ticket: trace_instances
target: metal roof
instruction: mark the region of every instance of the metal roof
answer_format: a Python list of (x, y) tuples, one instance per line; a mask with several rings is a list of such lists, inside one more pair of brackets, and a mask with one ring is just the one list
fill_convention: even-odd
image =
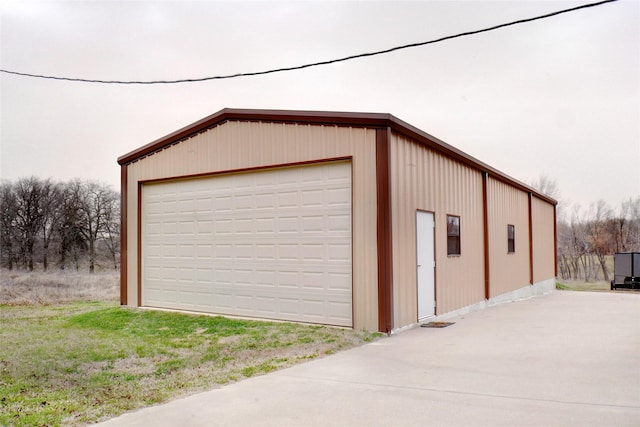
[(226, 108), (132, 151), (118, 158), (118, 164), (123, 165), (131, 163), (159, 150), (179, 142), (201, 132), (229, 121), (250, 121), (311, 124), (375, 128), (389, 128), (394, 132), (404, 135), (432, 149), (458, 161), (470, 167), (516, 187), (526, 192), (530, 192), (539, 198), (556, 205), (557, 201), (527, 185), (513, 178), (427, 133), (405, 122), (390, 114), (380, 113), (345, 112), (274, 110), (237, 109)]

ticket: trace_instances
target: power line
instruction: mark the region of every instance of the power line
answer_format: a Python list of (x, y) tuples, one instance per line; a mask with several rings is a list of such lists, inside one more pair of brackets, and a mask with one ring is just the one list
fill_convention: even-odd
[(400, 50), (433, 44), (453, 39), (474, 35), (507, 27), (540, 20), (583, 9), (599, 6), (608, 3), (614, 2), (619, 0), (605, 0), (594, 3), (591, 3), (538, 16), (514, 21), (478, 30), (460, 33), (428, 41), (413, 43), (373, 52), (357, 54), (335, 59), (294, 66), (261, 71), (240, 73), (189, 79), (167, 80), (141, 81), (101, 80), (41, 75), (0, 69), (2, 73), (35, 78), (59, 80), (77, 82), (109, 84), (134, 85), (169, 84), (199, 82), (213, 80), (219, 80), (262, 75), (298, 70), (319, 66), (332, 64), (362, 58), (375, 56), (389, 53)]

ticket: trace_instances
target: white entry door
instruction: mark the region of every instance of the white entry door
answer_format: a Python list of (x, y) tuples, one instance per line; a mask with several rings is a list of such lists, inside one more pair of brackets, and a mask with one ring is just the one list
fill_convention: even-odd
[(434, 239), (434, 213), (417, 211), (416, 215), (417, 279), (418, 313), (418, 321), (435, 315), (435, 262)]

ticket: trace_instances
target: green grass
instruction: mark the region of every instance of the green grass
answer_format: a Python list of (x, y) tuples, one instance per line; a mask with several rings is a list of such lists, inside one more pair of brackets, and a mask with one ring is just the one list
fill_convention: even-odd
[(569, 286), (565, 284), (558, 282), (556, 282), (556, 289), (559, 290), (571, 290), (573, 289)]
[(30, 426), (37, 425), (82, 425), (109, 418), (130, 410), (264, 373), (351, 347), (376, 339), (380, 334), (326, 327), (286, 323), (239, 320), (216, 317), (122, 308), (112, 303), (84, 303), (50, 306), (0, 306), (0, 425)]
[(610, 284), (606, 282), (602, 281), (588, 282), (582, 281), (578, 281), (570, 280), (572, 281), (556, 282), (556, 289), (560, 290), (579, 291), (610, 291)]

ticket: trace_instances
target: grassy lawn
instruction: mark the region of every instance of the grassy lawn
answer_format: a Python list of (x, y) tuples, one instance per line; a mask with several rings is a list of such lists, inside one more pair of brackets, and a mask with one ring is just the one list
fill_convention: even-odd
[[(561, 280), (559, 278), (556, 284), (556, 289), (562, 290), (583, 291), (606, 291), (613, 292), (610, 286), (610, 282), (606, 282), (602, 280), (588, 282), (581, 280)], [(619, 289), (615, 292), (626, 291), (623, 289)]]
[(623, 292), (627, 292), (640, 293), (639, 289), (634, 290), (626, 288), (617, 288), (617, 290), (611, 290), (610, 283), (602, 281), (591, 282), (579, 281), (560, 281), (556, 283), (556, 289), (560, 290), (581, 291), (597, 291), (616, 292), (618, 293)]
[(123, 308), (111, 301), (85, 302), (70, 303), (13, 305), (0, 305), (0, 425), (30, 426), (37, 425), (83, 425), (112, 417), (127, 411), (268, 372), (358, 345), (376, 339), (379, 334), (328, 327), (287, 323), (238, 320), (217, 317)]
[(588, 282), (582, 281), (566, 280), (556, 282), (556, 289), (562, 290), (585, 291), (610, 291), (610, 283), (603, 281)]

